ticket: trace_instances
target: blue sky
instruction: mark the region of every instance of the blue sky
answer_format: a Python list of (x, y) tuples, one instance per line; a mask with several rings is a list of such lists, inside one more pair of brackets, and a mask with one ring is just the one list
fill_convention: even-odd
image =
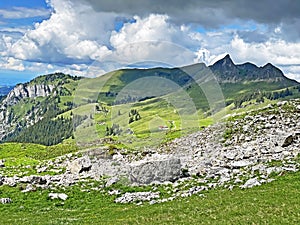
[(188, 0), (184, 1), (170, 0), (161, 1), (135, 0), (112, 1), (100, 0), (40, 0), (26, 1), (16, 0), (12, 1), (2, 0), (0, 4), (0, 78), (2, 82), (9, 80), (13, 83), (29, 80), (38, 75), (60, 71), (71, 74), (86, 76), (96, 76), (112, 70), (131, 65), (156, 65), (163, 65), (180, 66), (199, 62), (203, 62), (209, 65), (229, 53), (235, 63), (251, 62), (261, 66), (269, 62), (280, 67), (289, 78), (300, 80), (300, 3), (296, 0), (292, 1), (278, 0), (275, 5), (271, 0), (261, 0), (258, 5), (257, 2), (242, 0), (223, 1), (219, 0)]

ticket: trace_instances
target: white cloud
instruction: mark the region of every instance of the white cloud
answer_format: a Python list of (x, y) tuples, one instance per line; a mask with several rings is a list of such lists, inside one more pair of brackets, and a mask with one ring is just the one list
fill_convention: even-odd
[(290, 78), (293, 79), (300, 81), (300, 65), (290, 65), (282, 67), (282, 69), (285, 75)]
[(74, 5), (69, 1), (52, 0), (51, 5), (54, 10), (49, 19), (35, 25), (34, 29), (29, 31), (18, 41), (11, 46), (9, 53), (10, 55), (23, 60), (59, 63), (67, 63), (73, 59), (87, 61), (97, 58), (109, 53), (109, 49), (104, 46), (109, 44), (110, 33), (113, 29), (116, 15), (111, 13), (102, 13), (94, 12), (91, 7), (83, 5)]
[(246, 61), (252, 61), (260, 65), (266, 64), (266, 63), (270, 62), (274, 64), (300, 64), (300, 43), (289, 43), (282, 40), (270, 40), (266, 42), (262, 43), (247, 43), (242, 39), (237, 36), (235, 36), (231, 42), (231, 53), (238, 63)]
[(41, 17), (46, 17), (50, 15), (50, 11), (46, 9), (40, 8), (35, 9), (31, 8), (19, 7), (15, 7), (10, 10), (6, 9), (0, 9), (0, 16), (7, 19), (20, 19), (24, 18)]
[(136, 16), (134, 18), (136, 22), (130, 23), (126, 23), (119, 32), (113, 31), (110, 40), (111, 44), (115, 49), (112, 58), (121, 62), (132, 63), (144, 61), (155, 61), (173, 65), (184, 65), (192, 62), (196, 56), (192, 49), (197, 49), (199, 44), (187, 34), (190, 32), (188, 27), (176, 26), (168, 22), (168, 16), (164, 15), (157, 15), (151, 14), (150, 16), (143, 18)]
[(21, 60), (18, 60), (14, 58), (10, 57), (6, 58), (5, 58), (0, 61), (0, 67), (3, 69), (19, 71), (24, 71), (25, 69), (25, 68)]

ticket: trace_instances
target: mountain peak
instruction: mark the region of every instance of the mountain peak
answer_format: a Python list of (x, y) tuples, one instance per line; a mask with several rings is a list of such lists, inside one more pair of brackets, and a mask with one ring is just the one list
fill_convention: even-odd
[(230, 59), (231, 61), (231, 58), (229, 54), (226, 54), (224, 58), (222, 59)]
[(228, 54), (223, 58), (221, 59), (216, 62), (211, 66), (210, 67), (214, 70), (230, 71), (236, 69), (236, 67), (231, 58), (229, 54)]
[(234, 64), (229, 54), (228, 53), (225, 57), (219, 60), (215, 63), (209, 67), (216, 76), (219, 82), (229, 82), (231, 83), (243, 81), (264, 81), (271, 82), (269, 81), (275, 82), (287, 80), (282, 71), (278, 68), (270, 63), (268, 63), (262, 67), (258, 67), (251, 63), (246, 63), (238, 65)]
[(273, 69), (276, 68), (277, 70), (277, 67), (276, 67), (270, 63), (268, 63), (261, 68), (269, 69)]
[(229, 54), (228, 53), (225, 57), (219, 60), (212, 65), (213, 68), (218, 69), (222, 69), (220, 68), (227, 70), (225, 69), (230, 69), (234, 67), (235, 67), (235, 65), (232, 60)]

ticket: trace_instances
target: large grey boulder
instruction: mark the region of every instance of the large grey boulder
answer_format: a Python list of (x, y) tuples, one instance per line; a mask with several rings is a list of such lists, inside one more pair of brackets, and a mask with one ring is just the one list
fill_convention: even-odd
[(171, 158), (169, 159), (160, 160), (154, 161), (142, 161), (134, 163), (133, 162), (130, 166), (129, 173), (130, 181), (134, 183), (143, 184), (148, 184), (155, 181), (157, 182), (174, 181), (181, 177), (182, 173), (182, 171), (180, 159), (176, 158)]
[(72, 174), (77, 174), (85, 171), (89, 171), (91, 169), (92, 165), (89, 157), (88, 156), (84, 156), (82, 157), (77, 159), (70, 163), (69, 162), (68, 168)]

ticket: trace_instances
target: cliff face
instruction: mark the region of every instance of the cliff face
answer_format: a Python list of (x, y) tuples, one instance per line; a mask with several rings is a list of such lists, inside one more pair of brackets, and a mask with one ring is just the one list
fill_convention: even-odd
[(16, 114), (19, 114), (13, 107), (18, 104), (22, 100), (28, 98), (42, 97), (46, 97), (54, 93), (55, 86), (51, 84), (50, 85), (38, 84), (19, 84), (9, 92), (7, 96), (2, 101), (0, 104), (0, 141), (8, 134), (19, 128), (20, 128), (18, 124), (18, 120), (22, 120), (25, 126), (32, 124), (38, 121), (40, 116), (35, 112), (34, 107), (30, 110), (21, 118), (17, 118)]
[(37, 84), (33, 85), (23, 84), (18, 84), (14, 89), (10, 91), (6, 98), (4, 99), (2, 103), (5, 104), (9, 105), (13, 105), (20, 101), (22, 99), (26, 98), (45, 97), (49, 96), (53, 91), (55, 87), (53, 86), (55, 85), (49, 85)]

